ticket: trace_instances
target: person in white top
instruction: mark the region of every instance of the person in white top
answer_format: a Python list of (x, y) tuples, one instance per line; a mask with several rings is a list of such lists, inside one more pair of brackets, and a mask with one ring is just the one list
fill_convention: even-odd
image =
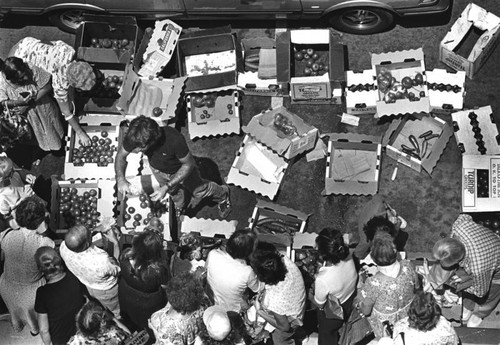
[[(339, 330), (352, 311), (353, 300), (356, 294), (356, 289), (358, 277), (354, 262), (343, 239), (342, 233), (338, 230), (331, 228), (324, 228), (316, 238), (316, 244), (321, 260), (323, 260), (323, 267), (320, 268), (314, 283), (314, 303), (319, 307), (318, 312), (318, 345), (332, 344), (334, 345), (338, 344), (339, 334)], [(328, 299), (337, 301), (342, 307), (343, 311), (343, 318), (333, 319), (327, 318), (323, 309)]]
[(91, 231), (82, 225), (76, 225), (70, 229), (65, 237), (65, 241), (61, 243), (60, 249), (60, 253), (67, 267), (87, 288), (90, 295), (97, 299), (117, 317), (121, 316), (118, 298), (118, 278), (120, 270), (117, 260), (119, 256), (119, 244), (114, 231), (110, 230), (101, 233), (114, 245), (114, 257), (109, 256), (107, 252), (95, 246), (92, 242)]
[(258, 292), (260, 287), (260, 283), (251, 267), (247, 264), (247, 260), (252, 253), (256, 242), (256, 235), (250, 230), (245, 229), (241, 230), (237, 230), (231, 235), (226, 244), (225, 249), (221, 248), (210, 251), (206, 261), (207, 277), (207, 282), (213, 294), (214, 303), (223, 307), (228, 311), (240, 312), (248, 307), (248, 303), (244, 298), (247, 288), (254, 292)]

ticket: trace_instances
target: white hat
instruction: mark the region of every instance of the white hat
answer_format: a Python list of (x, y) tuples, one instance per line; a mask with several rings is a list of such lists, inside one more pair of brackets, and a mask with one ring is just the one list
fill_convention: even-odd
[(204, 311), (203, 317), (203, 321), (211, 338), (215, 340), (220, 341), (227, 337), (231, 330), (231, 326), (230, 321), (227, 315), (227, 311), (220, 306), (211, 306)]

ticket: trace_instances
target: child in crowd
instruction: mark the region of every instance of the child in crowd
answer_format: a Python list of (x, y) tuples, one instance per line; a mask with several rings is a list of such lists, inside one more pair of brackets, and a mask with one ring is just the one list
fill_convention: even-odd
[(14, 218), (14, 212), (18, 204), (27, 197), (34, 195), (32, 188), (32, 186), (35, 181), (36, 177), (28, 173), (24, 170), (15, 168), (12, 160), (5, 156), (0, 156), (0, 216), (1, 218), (0, 231), (8, 227), (17, 228)]
[(202, 277), (205, 273), (205, 261), (202, 254), (202, 243), (200, 235), (192, 232), (182, 234), (179, 240), (179, 245), (176, 253), (172, 259), (171, 270), (173, 277), (184, 272), (194, 273), (198, 274)]

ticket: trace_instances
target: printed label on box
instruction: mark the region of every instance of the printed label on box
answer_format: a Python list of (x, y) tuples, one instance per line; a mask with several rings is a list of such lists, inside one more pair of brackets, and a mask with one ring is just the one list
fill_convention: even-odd
[(492, 173), (491, 180), (491, 193), (490, 198), (499, 198), (500, 182), (500, 171), (499, 166), (500, 162), (500, 158), (492, 158), (490, 162), (491, 166), (490, 167), (491, 175)]
[(299, 99), (310, 99), (329, 98), (332, 96), (328, 94), (328, 88), (326, 84), (292, 84), (293, 93), (293, 97)]
[(463, 197), (463, 207), (476, 207), (475, 202), (476, 198), (475, 194), (476, 188), (475, 189), (476, 184), (476, 180), (475, 169), (463, 169), (464, 173)]

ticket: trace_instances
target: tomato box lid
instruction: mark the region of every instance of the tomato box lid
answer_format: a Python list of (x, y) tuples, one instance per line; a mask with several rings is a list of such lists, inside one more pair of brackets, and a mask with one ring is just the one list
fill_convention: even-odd
[(305, 247), (314, 247), (315, 245), (315, 241), (318, 235), (317, 233), (298, 233), (294, 236), (293, 241), (292, 248), (295, 249), (301, 249)]
[(494, 120), (494, 115), (491, 106), (485, 106), (472, 109), (454, 112), (451, 115), (453, 122), (453, 129), (458, 146), (462, 154), (472, 155), (475, 154), (483, 154), (480, 150), (484, 150), (484, 154), (500, 154), (500, 137), (497, 126)]
[(500, 156), (492, 155), (462, 155), (462, 212), (491, 212), (500, 211)]
[(364, 195), (372, 195), (377, 193), (378, 189), (381, 164), (381, 138), (376, 136), (348, 133), (330, 133), (329, 138), (326, 170), (325, 187), (322, 193), (323, 195), (336, 194)]
[(246, 135), (237, 153), (234, 161), (226, 178), (226, 182), (268, 197), (273, 200), (278, 191), (287, 168), (288, 164), (284, 159), (253, 139), (248, 135)]
[(228, 239), (233, 234), (237, 227), (238, 221), (234, 220), (229, 221), (213, 219), (190, 217), (183, 215), (180, 222), (180, 232), (183, 233), (198, 232), (201, 236), (206, 237), (218, 237), (222, 236)]
[[(141, 77), (134, 71), (133, 67), (130, 63), (125, 70), (125, 74), (120, 97), (115, 107), (120, 110), (123, 114), (136, 116), (143, 115), (154, 119), (161, 124), (165, 123), (176, 116), (177, 109), (178, 109), (185, 84), (186, 77), (181, 77), (172, 79)], [(163, 113), (158, 117), (153, 116), (153, 109), (160, 108)]]
[[(252, 117), (247, 126), (243, 126), (243, 130), (260, 142), (270, 148), (279, 155), (289, 159), (314, 148), (318, 135), (318, 129), (305, 123), (301, 118), (284, 107), (277, 107), (279, 108), (270, 109)], [(280, 114), (296, 129), (296, 132), (288, 135), (281, 131), (274, 125), (275, 115)]]
[(465, 85), (466, 73), (463, 71), (457, 71), (449, 72), (444, 69), (435, 69), (430, 71), (426, 71), (429, 100), (432, 112), (437, 113), (449, 113), (463, 108), (463, 103), (465, 95)]

